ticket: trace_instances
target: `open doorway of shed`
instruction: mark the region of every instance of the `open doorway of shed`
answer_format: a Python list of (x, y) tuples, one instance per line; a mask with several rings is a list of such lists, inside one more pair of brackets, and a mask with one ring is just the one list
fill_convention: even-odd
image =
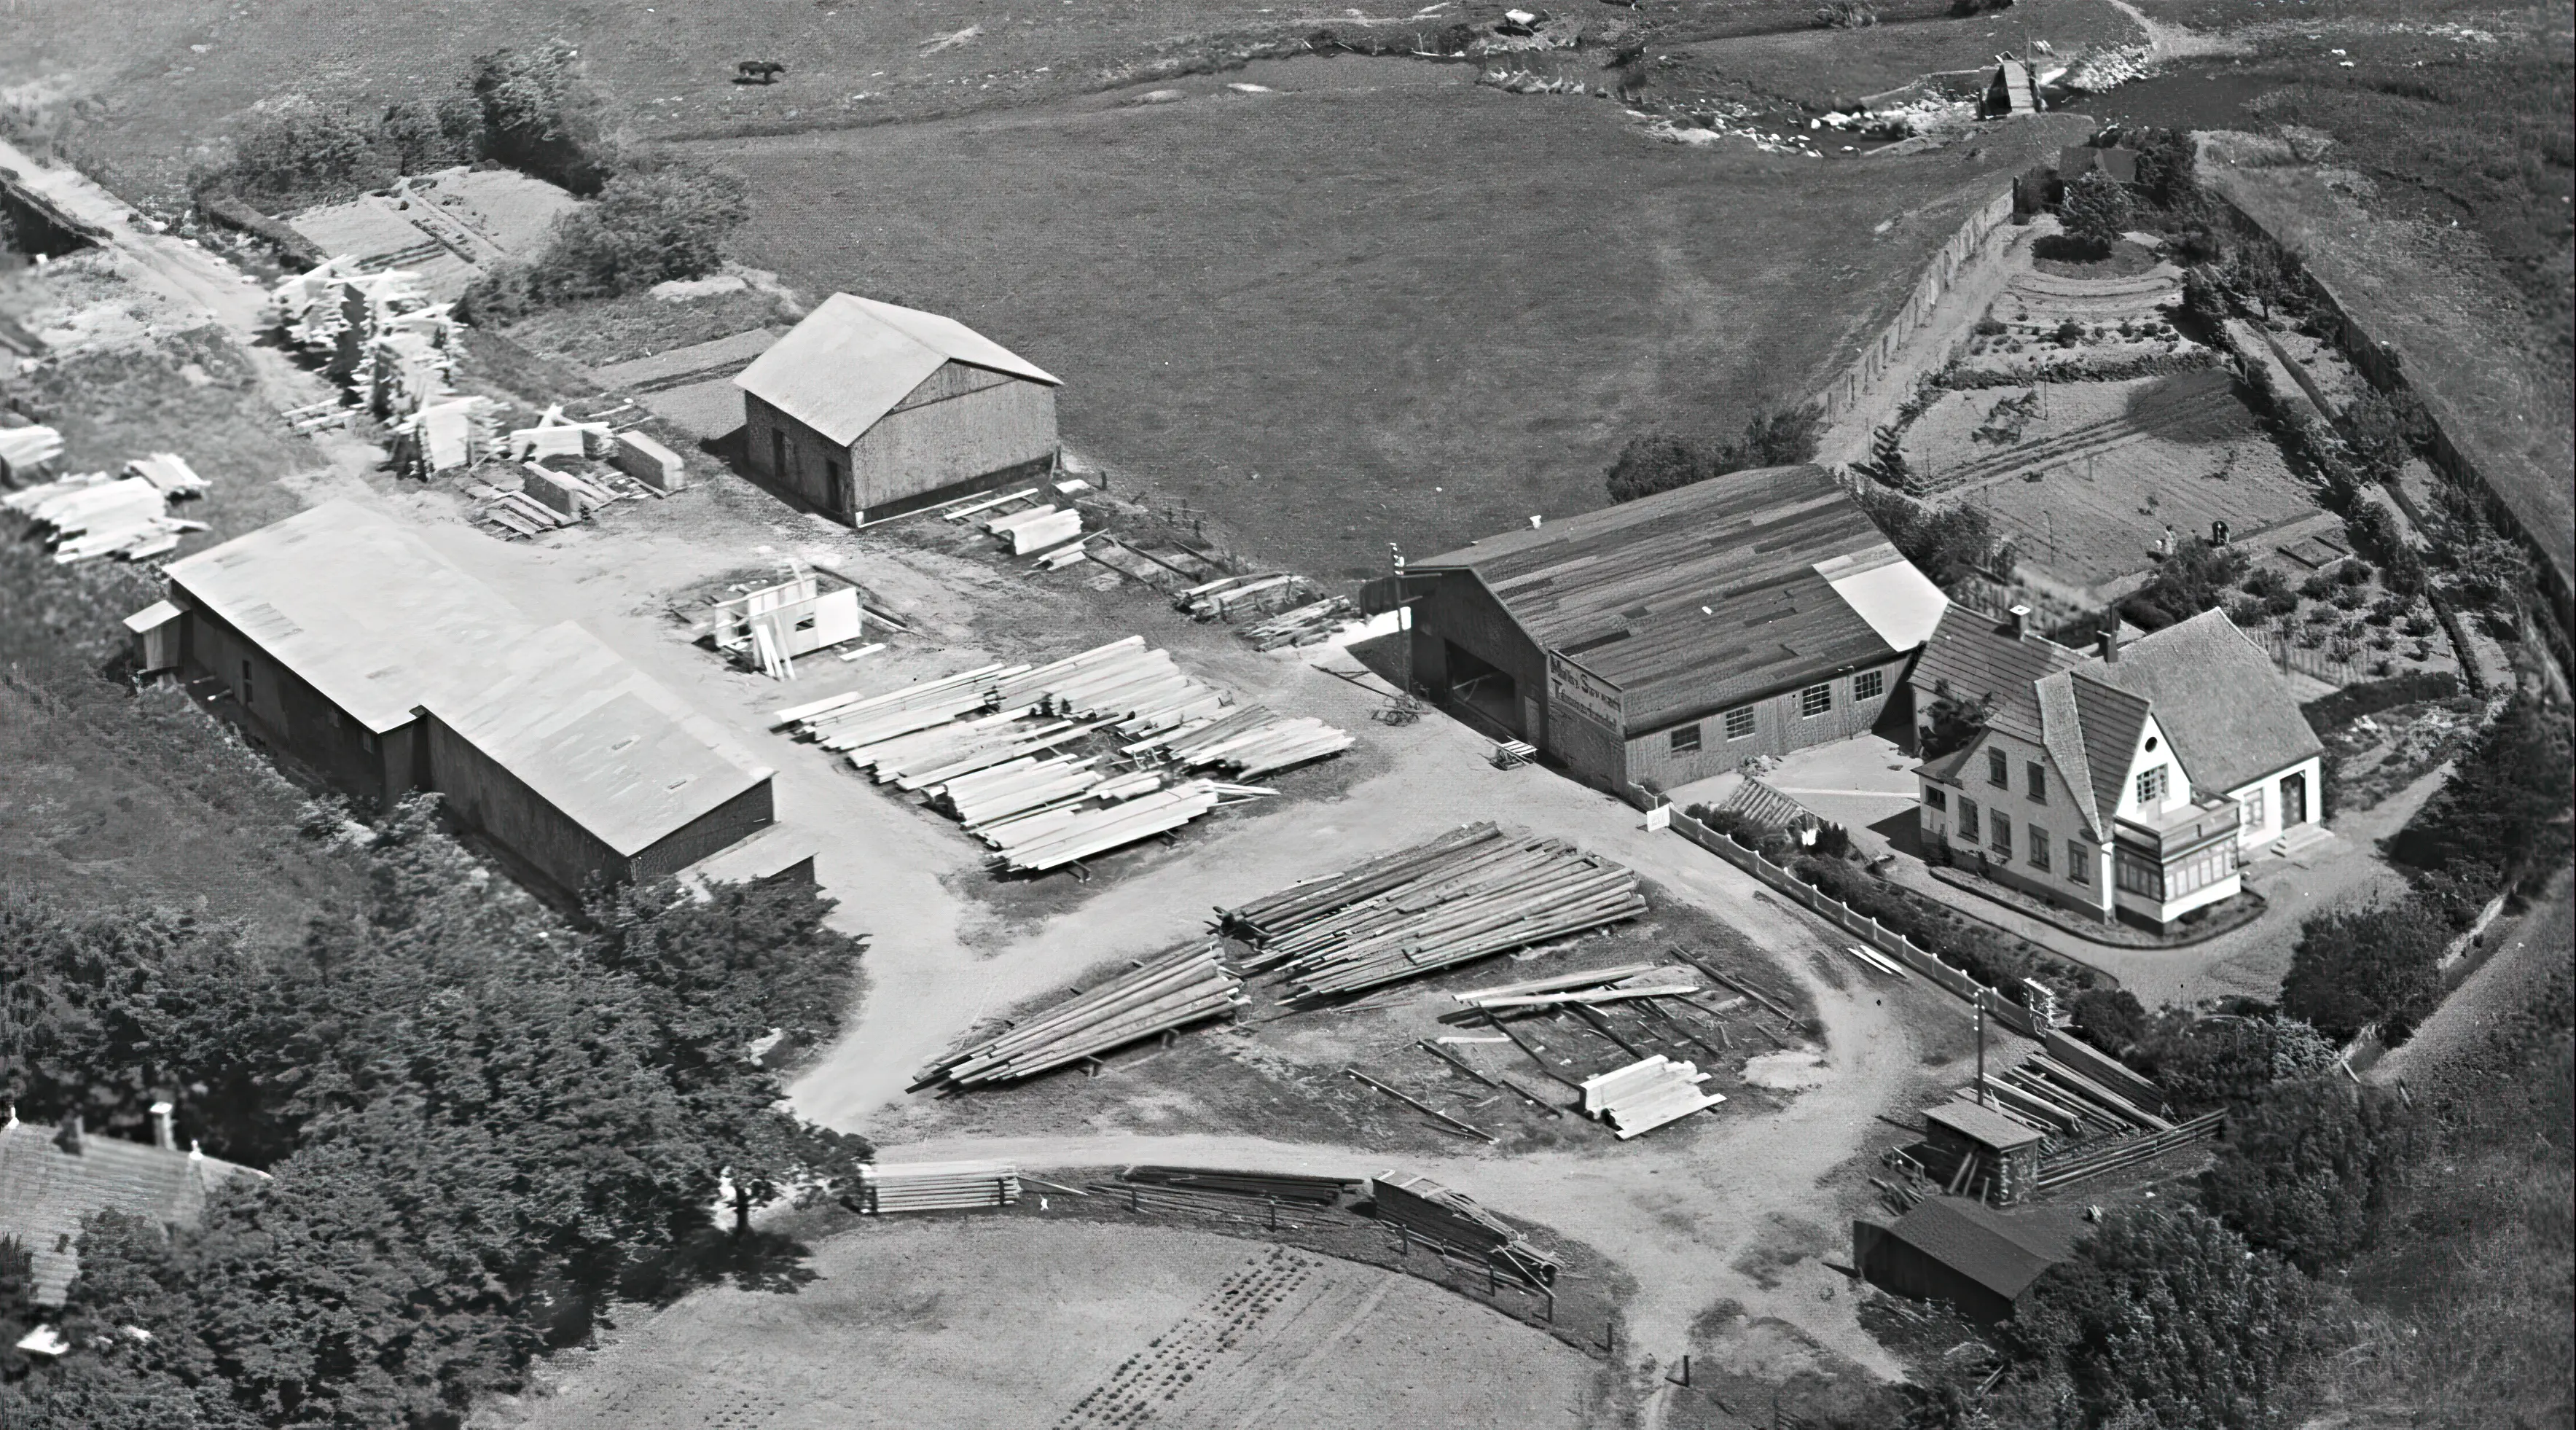
[(1517, 684), (1513, 676), (1452, 642), (1444, 642), (1449, 685), (1446, 704), (1459, 708), (1469, 723), (1490, 734), (1498, 730), (1511, 738), (1528, 739), (1528, 728)]

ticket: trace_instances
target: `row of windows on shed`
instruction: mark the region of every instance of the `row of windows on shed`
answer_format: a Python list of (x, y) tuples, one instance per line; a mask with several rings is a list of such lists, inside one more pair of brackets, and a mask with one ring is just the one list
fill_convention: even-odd
[[(1800, 718), (1813, 718), (1830, 712), (1834, 707), (1834, 682), (1828, 681), (1802, 688), (1798, 694)], [(1727, 711), (1720, 717), (1726, 740), (1735, 741), (1752, 737), (1757, 732), (1756, 707), (1747, 704)], [(1851, 676), (1851, 700), (1855, 703), (1878, 698), (1884, 693), (1884, 671), (1871, 670)], [(1668, 731), (1669, 750), (1675, 754), (1696, 752), (1703, 748), (1701, 723), (1695, 722)]]

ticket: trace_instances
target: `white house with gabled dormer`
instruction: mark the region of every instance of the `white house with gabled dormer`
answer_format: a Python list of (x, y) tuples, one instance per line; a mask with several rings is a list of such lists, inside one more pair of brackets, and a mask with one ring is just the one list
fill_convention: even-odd
[(1919, 728), (1927, 730), (1943, 707), (1964, 714), (1976, 730), (1964, 745), (1920, 767), (1919, 826), (1926, 848), (2015, 887), (2109, 921), (2124, 917), (2159, 928), (2241, 892), (2241, 859), (2261, 845), (2297, 842), (2318, 822), (2322, 746), (2270, 659), (2215, 610), (2123, 646), (2112, 636), (2092, 655), (2044, 641), (2018, 620), (2003, 625), (1954, 606), (1910, 676)]

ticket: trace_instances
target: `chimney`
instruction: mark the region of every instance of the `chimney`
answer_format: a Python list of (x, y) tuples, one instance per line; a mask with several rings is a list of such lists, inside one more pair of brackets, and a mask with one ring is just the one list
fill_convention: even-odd
[(2112, 616), (2108, 626), (2100, 635), (2098, 641), (2099, 654), (2104, 664), (2117, 664), (2120, 642), (2119, 627), (2120, 621), (2116, 611)]
[(61, 1124), (54, 1142), (66, 1153), (76, 1156), (82, 1155), (84, 1147), (84, 1123), (82, 1115), (76, 1112), (67, 1115)]
[(173, 1120), (174, 1104), (167, 1100), (160, 1100), (151, 1105), (149, 1110), (152, 1118), (156, 1146), (165, 1151), (176, 1151)]
[(2031, 608), (2025, 604), (2015, 604), (2009, 608), (2009, 614), (2011, 630), (2014, 640), (2027, 640), (2029, 633), (2029, 619), (2032, 613)]

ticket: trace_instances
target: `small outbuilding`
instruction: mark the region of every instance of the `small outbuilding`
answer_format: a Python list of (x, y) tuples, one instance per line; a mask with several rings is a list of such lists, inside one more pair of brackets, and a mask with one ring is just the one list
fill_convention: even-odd
[(1517, 530), (1410, 566), (1403, 579), (1413, 610), (1413, 674), (1436, 696), (1467, 708), (1493, 729), (1541, 748), (1577, 778), (1627, 795), (1642, 786), (1662, 790), (1736, 769), (1749, 759), (1859, 735), (1872, 729), (1916, 650), (1939, 626), (1948, 598), (1899, 554), (1833, 475), (1814, 465), (1741, 471), (1532, 529)]
[(2024, 1200), (2036, 1189), (2042, 1133), (1983, 1105), (1960, 1098), (1925, 1111), (1927, 1165), (1958, 1170), (1966, 1163), (1965, 1185), (1982, 1191), (1987, 1200), (2006, 1205)]
[(1060, 380), (951, 318), (842, 293), (828, 299), (734, 379), (744, 396), (746, 457), (756, 476), (833, 518), (853, 525), (1051, 471), (1058, 455), (1055, 392)]
[(109, 1209), (146, 1217), (164, 1227), (195, 1224), (210, 1193), (237, 1176), (265, 1180), (265, 1173), (175, 1147), (169, 1103), (153, 1107), (156, 1143), (148, 1145), (86, 1132), (77, 1113), (55, 1128), (21, 1123), (12, 1109), (0, 1123), (0, 1239), (16, 1240), (32, 1258), (33, 1300), (39, 1307), (60, 1307), (78, 1270), (77, 1244), (85, 1217)]
[(2070, 1207), (2040, 1207), (2003, 1211), (1959, 1198), (1928, 1198), (1891, 1226), (1854, 1221), (1854, 1265), (1865, 1281), (1890, 1293), (1918, 1300), (1951, 1303), (1962, 1315), (1986, 1325), (2009, 1319), (2019, 1300), (2051, 1267), (2069, 1259), (2085, 1225), (2080, 1212)]

